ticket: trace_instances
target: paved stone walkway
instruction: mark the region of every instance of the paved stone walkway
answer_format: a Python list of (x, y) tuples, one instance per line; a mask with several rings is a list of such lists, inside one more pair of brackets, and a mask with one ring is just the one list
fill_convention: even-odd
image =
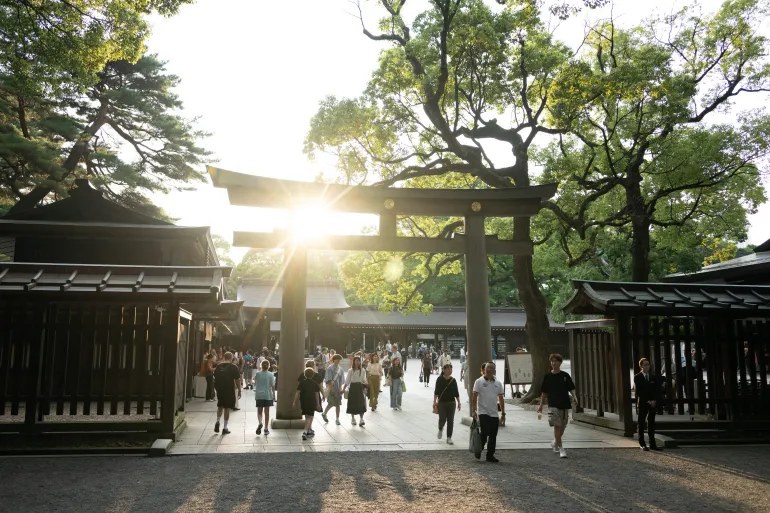
[[(231, 413), (229, 428), (232, 433), (224, 436), (213, 432), (216, 415), (216, 405), (197, 398), (186, 405), (187, 428), (171, 450), (171, 454), (298, 452), (441, 450), (467, 451), (469, 428), (459, 421), (470, 412), (466, 392), (462, 390), (462, 411), (455, 416), (454, 445), (447, 445), (445, 439), (437, 440), (438, 416), (431, 413), (434, 376), (431, 376), (431, 387), (427, 388), (418, 380), (419, 370), (415, 360), (411, 360), (406, 375), (407, 392), (403, 396), (402, 411), (394, 411), (389, 408), (389, 388), (384, 386), (378, 411), (365, 414), (366, 427), (351, 425), (350, 416), (345, 414), (345, 402), (343, 401), (340, 427), (335, 424), (333, 410), (329, 412), (329, 423), (325, 424), (318, 413), (313, 426), (317, 437), (312, 441), (301, 441), (301, 430), (272, 430), (269, 436), (255, 434), (258, 423), (253, 391), (244, 390), (240, 405), (241, 411)], [(538, 421), (537, 414), (511, 405), (506, 405), (507, 425), (499, 430), (498, 449), (549, 449), (553, 430), (548, 427), (546, 417)], [(565, 448), (570, 449), (637, 447), (634, 441), (596, 430), (571, 424), (565, 434)], [(453, 361), (454, 367), (459, 378), (459, 361)], [(499, 367), (502, 376), (502, 360), (498, 360)]]

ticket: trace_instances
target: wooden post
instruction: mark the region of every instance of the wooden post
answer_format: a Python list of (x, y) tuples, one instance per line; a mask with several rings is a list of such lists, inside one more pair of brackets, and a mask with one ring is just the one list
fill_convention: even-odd
[(36, 302), (27, 304), (32, 311), (31, 322), (26, 328), (29, 338), (29, 368), (26, 395), (24, 430), (33, 430), (36, 420), (36, 415), (38, 407), (38, 400), (41, 390), (41, 383), (46, 331), (45, 326), (47, 322), (46, 315), (46, 303)]
[(307, 251), (305, 247), (299, 244), (286, 250), (284, 259), (282, 303), (281, 308), (280, 361), (278, 376), (278, 386), (276, 414), (276, 420), (290, 420), (301, 419), (299, 404), (292, 406), (296, 388), (296, 379), (303, 370), (303, 355), (305, 343), (307, 268)]
[(613, 363), (619, 419), (623, 426), (625, 436), (632, 436), (636, 429), (636, 424), (633, 418), (633, 414), (631, 398), (631, 381), (629, 372), (631, 367), (631, 346), (634, 342), (630, 336), (630, 318), (619, 315), (616, 319), (616, 327), (613, 339), (614, 350), (613, 351), (614, 359)]
[(177, 370), (177, 362), (179, 319), (179, 303), (169, 303), (169, 311), (162, 313), (162, 329), (163, 337), (161, 346), (163, 351), (162, 386), (161, 420), (163, 433), (167, 435), (174, 432), (175, 422), (176, 384)]
[(482, 363), (491, 360), (491, 327), (489, 309), (489, 293), (487, 267), (486, 240), (484, 226), (484, 217), (480, 215), (466, 215), (465, 220), (465, 238), (466, 242), (465, 271), (466, 309), (467, 356), (469, 377), (468, 384), (468, 394), (472, 400), (472, 387), (477, 378)]

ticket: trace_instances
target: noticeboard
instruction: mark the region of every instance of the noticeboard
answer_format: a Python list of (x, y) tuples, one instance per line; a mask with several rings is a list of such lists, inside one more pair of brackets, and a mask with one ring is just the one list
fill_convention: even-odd
[(533, 378), (532, 357), (530, 353), (515, 353), (506, 355), (506, 376), (507, 380), (506, 384), (518, 385), (525, 384), (531, 384)]

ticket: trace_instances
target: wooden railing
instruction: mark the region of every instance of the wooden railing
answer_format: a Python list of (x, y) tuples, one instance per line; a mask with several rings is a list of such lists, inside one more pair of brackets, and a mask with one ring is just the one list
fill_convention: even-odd
[[(568, 323), (570, 330), (571, 366), (580, 405), (576, 413), (589, 409), (596, 423), (621, 429), (629, 436), (634, 430), (633, 374), (639, 372), (638, 362), (642, 358), (648, 358), (661, 386), (661, 400), (658, 404), (658, 414), (694, 417), (698, 414), (708, 421), (749, 422), (770, 420), (770, 319), (738, 319), (727, 317), (618, 317), (617, 319)], [(617, 414), (617, 420), (600, 420), (607, 413)], [(710, 427), (706, 421), (697, 426)]]
[(602, 417), (606, 413), (615, 413), (619, 412), (617, 377), (617, 373), (613, 363), (615, 356), (613, 352), (613, 322), (597, 322), (593, 321), (585, 324), (583, 328), (570, 330), (570, 347), (572, 376), (575, 383), (579, 406), (576, 412), (582, 412), (585, 408), (597, 411), (597, 416)]
[(179, 316), (178, 305), (64, 303), (4, 301), (0, 303), (0, 430), (25, 432), (89, 430), (88, 423), (97, 424), (99, 430), (173, 431)]

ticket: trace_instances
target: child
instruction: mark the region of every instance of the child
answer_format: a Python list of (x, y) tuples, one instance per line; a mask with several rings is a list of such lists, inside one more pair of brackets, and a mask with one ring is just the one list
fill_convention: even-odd
[(304, 372), (304, 379), (299, 383), (293, 403), (294, 408), (298, 399), (300, 399), (301, 411), (305, 418), (305, 429), (302, 435), (302, 441), (307, 440), (313, 437), (312, 424), (316, 408), (316, 393), (323, 390), (317, 381), (313, 379), (315, 372), (312, 368), (306, 368)]

